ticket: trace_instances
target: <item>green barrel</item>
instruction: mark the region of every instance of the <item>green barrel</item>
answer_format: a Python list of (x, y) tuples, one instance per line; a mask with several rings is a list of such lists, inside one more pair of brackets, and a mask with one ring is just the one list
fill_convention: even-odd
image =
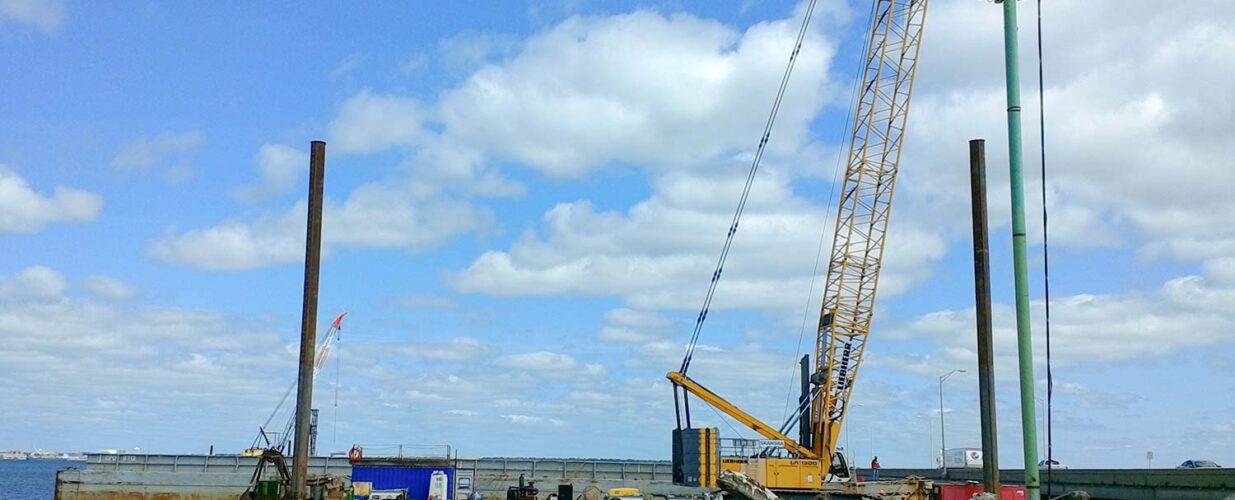
[(274, 500), (280, 497), (280, 480), (263, 480), (258, 482), (256, 493), (257, 498), (262, 499), (269, 499)]

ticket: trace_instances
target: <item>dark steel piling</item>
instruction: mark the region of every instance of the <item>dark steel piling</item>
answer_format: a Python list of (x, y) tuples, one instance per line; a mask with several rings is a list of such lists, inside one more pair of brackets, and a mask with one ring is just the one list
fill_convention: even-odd
[(316, 344), (316, 327), (320, 270), (322, 216), (323, 208), (326, 142), (312, 140), (311, 146), (304, 284), (296, 410), (295, 438), (292, 473), (292, 499), (299, 500), (307, 498), (309, 493), (306, 484), (310, 451), (310, 429), (313, 371)]
[(1000, 489), (997, 443), (993, 369), (991, 302), (987, 206), (986, 199), (986, 189), (984, 139), (969, 140), (972, 216), (973, 234), (975, 299), (982, 449), (983, 447), (983, 474), (985, 491), (998, 494)]

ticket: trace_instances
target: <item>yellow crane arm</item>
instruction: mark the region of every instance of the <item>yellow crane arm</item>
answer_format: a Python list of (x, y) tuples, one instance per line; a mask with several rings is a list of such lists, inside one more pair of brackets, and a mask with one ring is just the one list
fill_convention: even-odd
[(833, 242), (825, 286), (815, 353), (817, 368), (816, 379), (821, 381), (820, 396), (813, 399), (810, 416), (812, 428), (811, 445), (816, 455), (829, 463), (838, 446), (838, 438), (869, 336), (893, 196), (919, 54), (928, 0), (875, 0), (872, 13), (872, 27), (855, 112), (847, 166), (841, 188)]
[(794, 439), (785, 435), (751, 415), (743, 411), (723, 398), (693, 380), (680, 372), (669, 372), (666, 377), (676, 385), (681, 387), (702, 400), (707, 404), (733, 418), (768, 439), (782, 441), (787, 450), (799, 457), (809, 459), (818, 459), (817, 455), (811, 450), (798, 444)]

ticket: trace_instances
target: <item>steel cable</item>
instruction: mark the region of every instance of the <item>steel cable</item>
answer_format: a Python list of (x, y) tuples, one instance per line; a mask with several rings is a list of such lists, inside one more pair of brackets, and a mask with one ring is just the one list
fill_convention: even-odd
[(716, 288), (723, 271), (724, 264), (728, 255), (754, 180), (760, 164), (787, 87), (788, 82), (808, 29), (812, 14), (817, 0), (811, 0), (807, 6), (801, 26), (775, 98), (774, 102), (749, 170), (741, 196), (730, 226), (707, 292), (684, 356), (679, 372), (683, 374), (687, 373), (700, 334), (714, 296)]
[(1046, 177), (1046, 161), (1044, 103), (1044, 83), (1041, 0), (1037, 0), (1037, 47), (1038, 63), (1040, 150), (1041, 176), (1043, 255), (1043, 266), (1046, 354), (1047, 389), (1046, 402), (1046, 426), (1047, 458), (1046, 467), (1048, 490), (1053, 467), (1052, 413), (1053, 379), (1051, 356), (1051, 330), (1048, 239), (1048, 219)]

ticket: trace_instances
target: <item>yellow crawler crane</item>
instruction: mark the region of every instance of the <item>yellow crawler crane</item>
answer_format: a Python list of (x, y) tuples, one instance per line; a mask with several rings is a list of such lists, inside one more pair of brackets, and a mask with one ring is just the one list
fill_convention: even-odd
[[(816, 341), (813, 373), (803, 360), (803, 393), (794, 416), (780, 428), (769, 426), (688, 377), (686, 371), (711, 296), (699, 316), (695, 334), (681, 369), (666, 376), (674, 385), (678, 427), (674, 432), (675, 482), (714, 488), (721, 470), (742, 472), (749, 480), (774, 492), (801, 493), (821, 490), (825, 483), (848, 479), (849, 471), (845, 459), (837, 452), (838, 440), (869, 333), (909, 105), (916, 71), (928, 0), (874, 0), (869, 40), (853, 118), (852, 134), (835, 226)], [(689, 399), (691, 394), (766, 438), (734, 456), (723, 456), (715, 438), (717, 429), (693, 429), (690, 424)], [(797, 422), (800, 433), (797, 440), (784, 433)], [(685, 409), (686, 425), (682, 427), (681, 414)], [(712, 280), (719, 280), (720, 265)], [(685, 392), (678, 403), (678, 388)], [(736, 216), (730, 237), (737, 229)]]

